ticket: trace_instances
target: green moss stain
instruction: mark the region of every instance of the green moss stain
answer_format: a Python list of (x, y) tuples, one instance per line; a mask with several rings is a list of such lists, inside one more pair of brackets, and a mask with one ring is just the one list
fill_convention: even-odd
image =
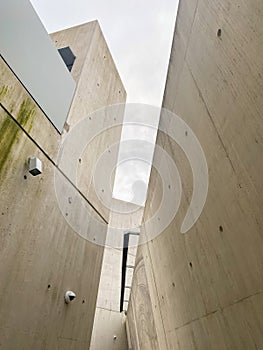
[[(19, 142), (19, 140), (22, 135), (22, 131), (16, 123), (12, 120), (10, 116), (6, 115), (3, 121), (0, 125), (0, 173), (2, 172), (5, 165), (9, 157), (11, 150), (15, 143)], [(33, 103), (32, 103), (30, 99), (25, 99), (21, 105), (17, 116), (17, 120), (20, 125), (28, 132), (30, 132), (34, 121), (35, 113), (35, 107)]]
[(32, 128), (36, 111), (35, 106), (32, 101), (28, 98), (25, 100), (24, 100), (20, 107), (17, 117), (17, 120), (20, 125), (28, 132), (30, 132), (31, 128)]
[(8, 86), (4, 85), (0, 87), (0, 101), (4, 98), (8, 91)]
[(10, 104), (9, 113), (13, 115), (13, 114), (15, 107), (15, 103), (14, 102)]

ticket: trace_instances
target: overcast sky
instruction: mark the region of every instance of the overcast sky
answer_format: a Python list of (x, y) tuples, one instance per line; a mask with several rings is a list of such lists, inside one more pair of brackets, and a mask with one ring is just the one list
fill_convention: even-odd
[[(127, 93), (127, 102), (148, 104), (161, 107), (173, 34), (178, 4), (178, 0), (98, 0), (94, 1), (88, 0), (30, 0), (48, 32), (53, 32), (93, 20), (98, 19), (106, 40), (115, 62)], [(143, 203), (148, 181), (150, 165), (134, 159), (133, 161), (125, 162), (117, 169), (117, 185), (114, 192), (117, 197), (124, 200), (131, 200), (141, 192), (139, 202)], [(151, 142), (155, 137), (155, 132), (150, 129), (138, 127), (123, 127), (122, 140), (134, 138), (144, 139)], [(127, 142), (121, 149), (122, 154), (129, 154), (127, 147), (132, 147)], [(157, 123), (157, 117), (151, 121), (153, 125)], [(151, 157), (147, 145), (147, 157)]]

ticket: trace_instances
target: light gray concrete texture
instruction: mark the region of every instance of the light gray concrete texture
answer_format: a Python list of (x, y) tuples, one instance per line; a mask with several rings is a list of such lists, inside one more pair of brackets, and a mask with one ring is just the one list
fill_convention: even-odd
[[(53, 40), (58, 48), (69, 46), (76, 57), (72, 70), (72, 75), (77, 83), (77, 88), (66, 125), (67, 133), (63, 136), (64, 146), (63, 156), (59, 160), (60, 166), (70, 179), (77, 184), (81, 190), (108, 221), (109, 219), (111, 196), (111, 191), (107, 191), (102, 188), (96, 189), (93, 176), (97, 165), (104, 153), (108, 152), (109, 157), (106, 161), (116, 165), (122, 125), (126, 93), (104, 38), (97, 20), (89, 23), (51, 34)], [(98, 175), (108, 179), (109, 184), (113, 187), (114, 174), (109, 174), (101, 170)], [(115, 105), (113, 114), (108, 106)], [(89, 163), (89, 171), (82, 165)]]
[[(263, 345), (263, 325), (261, 316), (263, 311), (263, 275), (262, 214), (263, 201), (262, 192), (262, 162), (263, 58), (262, 54), (263, 20), (263, 3), (256, 1), (222, 1), (202, 0), (189, 2), (180, 1), (164, 97), (163, 106), (179, 116), (188, 124), (201, 143), (209, 168), (209, 186), (207, 199), (200, 217), (193, 227), (184, 235), (179, 232), (191, 199), (193, 188), (193, 177), (190, 165), (182, 149), (162, 131), (158, 133), (157, 142), (174, 160), (180, 172), (182, 183), (182, 196), (180, 208), (175, 218), (160, 235), (139, 248), (132, 293), (132, 302), (128, 312), (128, 322), (133, 349), (157, 349), (234, 350), (261, 349)], [(144, 216), (144, 223), (152, 216), (160, 204), (163, 186), (174, 186), (173, 174), (168, 175), (168, 183), (164, 183), (153, 168), (151, 176)], [(139, 266), (144, 268), (147, 280), (142, 288)], [(150, 237), (152, 228), (146, 225), (142, 230), (142, 236)], [(189, 133), (181, 136), (187, 138)], [(165, 214), (160, 216), (160, 222)], [(161, 123), (165, 123), (161, 116)]]
[[(97, 21), (81, 27), (82, 31), (77, 30), (80, 35), (74, 34), (74, 39), (78, 44), (79, 52), (73, 47), (76, 53), (81, 53), (81, 44), (88, 53), (78, 67), (78, 58), (71, 72), (77, 83), (75, 98), (79, 100), (79, 110), (74, 102), (61, 136), (2, 59), (0, 63), (0, 106), (1, 110), (0, 125), (0, 191), (1, 195), (0, 212), (0, 274), (1, 278), (0, 293), (1, 297), (0, 314), (0, 348), (5, 350), (22, 349), (89, 349), (94, 318), (104, 247), (96, 243), (96, 237), (105, 242), (108, 218), (100, 211), (100, 202), (85, 192), (79, 183), (73, 184), (69, 175), (72, 168), (60, 166), (60, 148), (72, 128), (88, 113), (112, 103), (124, 102), (126, 95), (100, 30)], [(28, 171), (28, 159), (32, 156), (37, 156), (43, 163), (43, 173), (35, 178)], [(87, 234), (95, 238), (94, 243), (81, 237), (71, 224), (71, 216), (78, 217), (79, 228), (85, 227)], [(106, 134), (98, 142), (102, 150), (107, 147), (107, 142), (120, 141), (120, 127), (112, 131), (108, 141)], [(61, 191), (67, 199), (66, 211), (61, 211), (54, 185), (54, 176), (59, 182)], [(68, 290), (73, 290), (78, 298), (68, 305), (64, 304), (64, 293)], [(91, 164), (82, 159), (81, 164), (83, 174), (90, 178)], [(77, 211), (72, 210), (75, 201), (80, 195), (86, 204)], [(91, 161), (95, 162), (100, 155), (100, 149), (94, 146), (90, 152)], [(65, 32), (63, 36), (66, 46), (74, 46), (71, 41), (67, 42)], [(92, 89), (97, 85), (98, 78), (102, 88)], [(74, 74), (74, 67), (78, 72), (78, 79)], [(122, 114), (118, 115), (120, 123)]]
[[(111, 207), (115, 209), (110, 212), (110, 218), (106, 240), (106, 246), (104, 252), (101, 275), (98, 294), (95, 317), (90, 350), (104, 350), (106, 343), (109, 350), (123, 350), (128, 349), (126, 330), (126, 317), (124, 312), (120, 313), (120, 300), (121, 294), (122, 272), (123, 237), (129, 228), (138, 229), (141, 223), (143, 212), (143, 208), (130, 203), (127, 203), (114, 199)], [(133, 270), (128, 268), (126, 277), (127, 285), (131, 285)], [(128, 252), (132, 251), (135, 257), (138, 242), (132, 241), (133, 245)], [(129, 300), (129, 294), (130, 290), (126, 290), (125, 299)], [(127, 309), (127, 305), (124, 305), (124, 310)], [(113, 336), (117, 336), (116, 340)]]

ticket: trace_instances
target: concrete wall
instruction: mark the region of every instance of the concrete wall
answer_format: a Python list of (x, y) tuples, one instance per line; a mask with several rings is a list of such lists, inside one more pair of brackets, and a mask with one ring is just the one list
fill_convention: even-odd
[(153, 315), (153, 305), (150, 298), (148, 281), (146, 274), (144, 261), (141, 248), (139, 248), (137, 253), (136, 264), (134, 272), (134, 276), (128, 309), (127, 326), (128, 333), (129, 349), (160, 349), (158, 341), (156, 327)]
[[(183, 188), (183, 195), (180, 208), (174, 220), (159, 236), (140, 248), (132, 293), (132, 297), (136, 301), (128, 311), (128, 321), (131, 337), (135, 339), (131, 349), (189, 349), (212, 350), (235, 349), (242, 350), (263, 348), (263, 324), (262, 320), (263, 304), (263, 255), (262, 234), (263, 230), (262, 165), (263, 56), (262, 43), (263, 3), (258, 1), (216, 1), (208, 0), (184, 1), (180, 2), (164, 98), (163, 106), (180, 116), (192, 129), (202, 145), (209, 167), (209, 187), (207, 200), (200, 218), (187, 234), (180, 234), (180, 228), (192, 195), (193, 180), (190, 166), (183, 152), (177, 144), (162, 132), (158, 133), (157, 143), (173, 158), (180, 172)], [(153, 169), (151, 176), (145, 212), (144, 221), (152, 216), (160, 200), (161, 186), (173, 185), (173, 177), (170, 184), (163, 184)], [(140, 286), (139, 266), (144, 266), (147, 282), (144, 287)], [(146, 226), (142, 233), (148, 238), (151, 233), (151, 226)], [(148, 314), (151, 322), (146, 322), (143, 314)], [(136, 308), (137, 304), (144, 305), (144, 311)], [(158, 344), (153, 342), (157, 335)], [(134, 329), (143, 331), (135, 333)]]
[[(123, 240), (123, 236), (126, 231), (138, 229), (141, 222), (143, 212), (143, 208), (133, 204), (113, 199), (112, 210), (109, 223), (106, 240), (106, 246), (104, 252), (101, 275), (98, 294), (95, 317), (92, 335), (90, 350), (103, 350), (107, 347), (107, 350), (123, 350), (128, 349), (126, 330), (126, 317), (125, 312), (120, 313), (120, 300), (121, 294), (122, 272)], [(127, 268), (126, 284), (130, 286), (132, 278), (133, 270)], [(129, 263), (134, 265), (135, 253), (133, 257), (130, 256)], [(126, 294), (131, 290), (127, 289), (125, 297), (128, 301), (129, 295)], [(124, 310), (127, 310), (127, 305), (124, 305)], [(131, 252), (133, 247), (128, 250)], [(131, 257), (134, 260), (131, 262)]]
[[(81, 39), (86, 38), (89, 43), (89, 57), (98, 57), (90, 67), (85, 59), (77, 83), (83, 78), (88, 85), (94, 83), (93, 70), (96, 70), (96, 78), (100, 78), (104, 86), (104, 94), (99, 88), (88, 95), (78, 111), (77, 103), (73, 103), (69, 118), (61, 137), (52, 125), (4, 62), (0, 61), (0, 194), (0, 298), (0, 349), (88, 349), (93, 325), (104, 247), (93, 243), (83, 238), (72, 228), (65, 212), (60, 211), (54, 186), (54, 176), (56, 176), (65, 195), (70, 190), (71, 194), (68, 199), (69, 215), (78, 216), (79, 227), (85, 226), (87, 232), (105, 241), (107, 228), (107, 218), (100, 211), (99, 204), (93, 206), (92, 199), (77, 185), (73, 185), (70, 178), (70, 167), (64, 168), (60, 167), (59, 147), (71, 129), (83, 116), (83, 111), (91, 111), (104, 105), (125, 100), (125, 92), (118, 93), (122, 85), (115, 67), (110, 63), (108, 68), (102, 53), (110, 56), (97, 22), (85, 25), (86, 30)], [(43, 162), (43, 173), (35, 178), (28, 173), (27, 162), (29, 156), (37, 156)], [(72, 304), (66, 305), (64, 301), (64, 292), (69, 289), (76, 292), (77, 298)], [(79, 213), (72, 210), (75, 198), (80, 195), (84, 198), (85, 205)], [(81, 164), (83, 171), (90, 176), (91, 167), (82, 160)], [(86, 95), (87, 91), (82, 91), (78, 84), (75, 98)], [(119, 140), (121, 130), (117, 129), (111, 135), (111, 139)], [(100, 149), (93, 148), (92, 158), (100, 156)], [(107, 148), (106, 135), (97, 142)], [(81, 52), (81, 41), (76, 35), (75, 39)], [(112, 79), (106, 79), (108, 70)], [(93, 29), (99, 35), (95, 39)], [(87, 48), (87, 43), (83, 41), (83, 47)]]
[[(71, 73), (73, 77), (78, 84), (75, 93), (66, 126), (67, 133), (75, 132), (74, 138), (78, 139), (83, 138), (93, 138), (92, 141), (85, 145), (79, 156), (81, 163), (77, 162), (78, 170), (78, 185), (81, 190), (105, 218), (109, 220), (110, 208), (105, 205), (96, 192), (94, 188), (94, 183), (92, 177), (98, 159), (112, 144), (117, 143), (120, 139), (124, 109), (124, 104), (126, 100), (126, 93), (119, 75), (104, 38), (103, 34), (97, 21), (88, 23), (55, 33), (50, 35), (58, 48), (69, 46), (76, 57)], [(72, 170), (72, 165), (67, 160), (63, 163), (60, 158), (60, 166), (70, 179), (74, 181)], [(116, 163), (118, 154), (118, 146), (113, 149), (111, 147), (111, 162)], [(106, 109), (112, 105), (119, 105), (113, 113), (111, 109)], [(83, 164), (89, 164), (89, 171), (87, 172)], [(111, 193), (103, 193), (106, 195), (111, 196)], [(80, 128), (74, 127), (79, 124)], [(106, 129), (106, 133), (101, 131)]]

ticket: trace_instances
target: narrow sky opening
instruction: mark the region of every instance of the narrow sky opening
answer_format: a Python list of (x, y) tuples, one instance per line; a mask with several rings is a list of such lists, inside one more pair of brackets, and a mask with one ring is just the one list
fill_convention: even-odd
[[(77, 0), (73, 2), (68, 0), (30, 0), (48, 32), (53, 32), (98, 19), (108, 45), (122, 80), (127, 93), (127, 103), (145, 104), (160, 107), (162, 102), (177, 11), (178, 5), (178, 0), (148, 0), (142, 1), (114, 0), (110, 1), (102, 0), (93, 1), (89, 0)], [(152, 118), (150, 122), (153, 128), (139, 125), (132, 127), (128, 123), (132, 117), (125, 114), (120, 147), (118, 164), (113, 193), (113, 197), (126, 201), (130, 201), (144, 206), (150, 173), (151, 165), (134, 158), (123, 162), (123, 156), (129, 153), (129, 148), (132, 144), (123, 141), (132, 139), (150, 141), (153, 147), (146, 147), (148, 152), (147, 159), (152, 159), (158, 123), (159, 114)]]

